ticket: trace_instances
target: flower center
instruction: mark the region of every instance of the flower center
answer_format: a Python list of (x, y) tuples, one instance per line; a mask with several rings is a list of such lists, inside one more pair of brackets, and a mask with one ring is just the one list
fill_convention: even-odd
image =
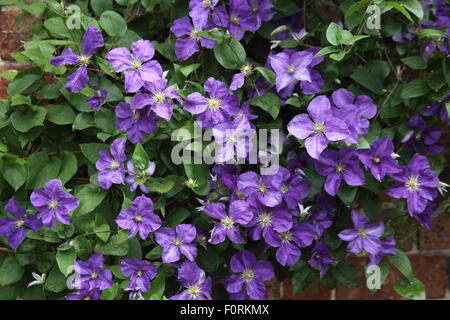
[(86, 296), (83, 300), (91, 300), (91, 297), (90, 296)]
[(288, 74), (292, 75), (295, 71), (295, 67), (291, 65), (286, 69), (288, 70), (286, 70)]
[(316, 259), (320, 259), (321, 258), (320, 254), (316, 254), (315, 257)]
[(97, 279), (98, 278), (98, 274), (96, 272), (92, 272), (91, 274), (91, 278), (93, 279)]
[(279, 189), (280, 192), (284, 194), (287, 192), (288, 192), (288, 187), (285, 183), (285, 185), (281, 186)]
[(261, 228), (263, 229), (268, 226), (270, 226), (272, 222), (271, 215), (268, 213), (263, 213), (258, 216), (258, 221)]
[(24, 222), (23, 220), (18, 220), (17, 222), (16, 220), (15, 227), (18, 228), (19, 228), (23, 226)]
[(135, 70), (141, 69), (139, 68), (143, 65), (142, 64), (140, 61), (136, 60), (134, 60), (131, 66), (132, 68), (133, 69), (137, 69)]
[(198, 187), (197, 181), (194, 179), (190, 178), (186, 181), (185, 182), (185, 186), (189, 187), (190, 188), (194, 188)]
[(232, 144), (236, 144), (237, 142), (237, 137), (236, 137), (233, 135), (232, 135), (228, 137), (227, 141)]
[(227, 230), (233, 227), (234, 223), (233, 219), (231, 219), (231, 218), (227, 216), (228, 217), (226, 217), (221, 220), (221, 224), (224, 229)]
[(378, 157), (375, 157), (373, 160), (373, 161), (375, 164), (379, 164), (381, 161), (382, 160)]
[(262, 195), (264, 195), (266, 193), (267, 189), (267, 187), (263, 185), (260, 185), (258, 189), (256, 190)]
[(137, 271), (136, 275), (138, 276), (136, 277), (141, 277), (143, 273), (140, 269), (139, 271)]
[(177, 238), (173, 241), (173, 245), (178, 248), (184, 243), (179, 239)]
[(165, 96), (163, 92), (159, 92), (153, 95), (153, 101), (157, 104), (163, 103), (165, 99)]
[(246, 282), (248, 282), (254, 279), (255, 278), (255, 274), (254, 274), (253, 270), (245, 270), (242, 274), (242, 276)]
[(202, 6), (205, 7), (210, 7), (211, 5), (211, 0), (203, 0), (202, 2)]
[(201, 291), (200, 287), (196, 284), (188, 287), (187, 289), (190, 299), (192, 299), (196, 298), (201, 295)]
[(291, 241), (292, 239), (292, 233), (289, 231), (284, 232), (280, 233), (280, 237), (283, 243), (287, 243)]
[(113, 171), (114, 170), (118, 168), (119, 168), (119, 163), (115, 160), (113, 160), (112, 162), (111, 160), (110, 167)]
[(142, 117), (139, 111), (134, 110), (133, 113), (133, 118), (135, 122), (136, 122), (140, 121)]
[(252, 9), (252, 13), (256, 13), (254, 14), (258, 13), (259, 9), (257, 5), (253, 5), (251, 11)]
[(191, 31), (189, 37), (194, 40), (197, 40), (201, 37), (198, 34), (199, 30), (198, 29), (194, 27)]
[(87, 65), (89, 63), (90, 57), (91, 56), (85, 56), (83, 55), (79, 57), (79, 63), (82, 64)]
[(48, 208), (51, 209), (56, 209), (58, 207), (58, 203), (57, 200), (51, 200), (48, 204)]
[(243, 73), (247, 76), (249, 76), (252, 72), (252, 65), (248, 64), (243, 66), (240, 68), (241, 73)]
[(337, 174), (338, 173), (342, 173), (344, 170), (345, 166), (339, 163), (338, 163), (335, 170)]
[(325, 126), (323, 122), (316, 122), (318, 123), (314, 123), (314, 131), (319, 134), (322, 134), (325, 128)]
[(239, 22), (239, 17), (235, 15), (231, 14), (233, 15), (230, 15), (230, 22), (237, 25)]
[(364, 238), (367, 237), (368, 234), (367, 233), (366, 229), (363, 228), (358, 231), (358, 235), (360, 238)]
[(417, 176), (410, 176), (407, 181), (406, 183), (406, 187), (407, 187), (409, 192), (415, 192), (419, 189), (420, 185), (421, 185), (419, 181), (419, 177)]
[(209, 99), (208, 100), (208, 106), (210, 110), (215, 111), (219, 110), (221, 107), (220, 100), (215, 98), (211, 98)]
[(134, 217), (135, 222), (139, 223), (142, 222), (143, 219), (142, 216), (138, 215), (139, 216), (135, 216), (135, 219)]

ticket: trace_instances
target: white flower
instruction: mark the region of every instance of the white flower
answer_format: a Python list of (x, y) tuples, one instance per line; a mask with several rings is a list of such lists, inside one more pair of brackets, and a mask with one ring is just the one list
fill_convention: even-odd
[(450, 187), (450, 185), (447, 184), (441, 181), (439, 181), (439, 185), (438, 183), (437, 189), (441, 195), (442, 196), (444, 196), (444, 192), (445, 193), (447, 192), (447, 188)]
[(311, 208), (311, 206), (306, 207), (306, 208), (301, 204), (299, 204), (300, 217), (303, 217), (301, 218), (308, 216), (310, 214), (309, 211)]
[(36, 285), (43, 285), (45, 282), (46, 278), (46, 274), (44, 272), (40, 277), (40, 275), (34, 272), (32, 272), (32, 275), (35, 280), (28, 284), (27, 287), (30, 287)]

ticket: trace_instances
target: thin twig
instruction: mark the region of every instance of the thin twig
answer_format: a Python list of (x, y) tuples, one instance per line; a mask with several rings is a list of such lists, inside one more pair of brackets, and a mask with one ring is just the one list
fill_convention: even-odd
[(377, 120), (377, 119), (383, 110), (383, 109), (396, 90), (401, 81), (401, 79), (400, 74), (395, 84), (391, 91), (382, 104), (375, 117), (374, 116), (374, 121)]

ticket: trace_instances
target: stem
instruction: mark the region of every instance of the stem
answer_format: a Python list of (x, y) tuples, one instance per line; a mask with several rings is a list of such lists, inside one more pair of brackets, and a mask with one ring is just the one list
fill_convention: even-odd
[(389, 94), (384, 101), (377, 113), (375, 117), (374, 118), (374, 122), (378, 118), (386, 104), (392, 96), (396, 90), (401, 81), (401, 72), (400, 72), (396, 82), (394, 86)]
[(0, 247), (0, 251), (9, 252), (9, 253), (13, 253), (15, 252), (11, 250), (6, 248)]

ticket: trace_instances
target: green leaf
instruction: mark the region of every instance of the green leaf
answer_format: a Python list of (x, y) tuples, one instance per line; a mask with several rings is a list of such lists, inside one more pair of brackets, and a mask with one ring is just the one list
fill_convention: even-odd
[(29, 190), (37, 188), (43, 188), (49, 180), (56, 179), (58, 176), (61, 166), (61, 162), (59, 158), (54, 156), (49, 158), (44, 152), (37, 152), (31, 154), (27, 160), (28, 164), (28, 174), (27, 189)]
[(414, 80), (406, 84), (401, 92), (401, 97), (402, 99), (406, 99), (418, 97), (425, 95), (426, 93), (430, 91), (430, 89), (428, 85), (427, 84), (425, 77), (421, 77), (419, 78)]
[(186, 77), (188, 77), (190, 73), (191, 73), (197, 69), (202, 65), (198, 63), (195, 64), (193, 64), (186, 66), (180, 68), (180, 72)]
[(357, 187), (352, 187), (348, 186), (345, 184), (341, 184), (337, 193), (338, 196), (347, 207), (350, 207), (354, 200), (355, 200), (358, 189)]
[(174, 46), (174, 42), (170, 43), (167, 41), (160, 43), (156, 41), (151, 41), (154, 46), (156, 51), (157, 51), (163, 56), (170, 61), (177, 61), (178, 59), (175, 54)]
[(72, 108), (67, 104), (53, 104), (48, 106), (47, 107), (47, 112), (46, 119), (51, 122), (60, 125), (72, 124), (76, 116), (76, 115)]
[(24, 133), (28, 132), (32, 128), (43, 125), (46, 114), (46, 109), (42, 107), (37, 107), (34, 112), (31, 108), (27, 108), (25, 112), (22, 112), (17, 110), (12, 113), (10, 119), (12, 126), (18, 131)]
[(98, 214), (95, 217), (95, 224), (94, 231), (99, 238), (105, 242), (107, 242), (110, 236), (110, 227), (107, 223), (106, 219), (102, 216), (102, 215)]
[(394, 283), (393, 286), (395, 292), (400, 295), (407, 298), (414, 300), (425, 300), (426, 298), (425, 288), (423, 283), (419, 280), (416, 278), (409, 280), (405, 278), (398, 283)]
[(93, 11), (96, 16), (101, 16), (101, 14), (105, 11), (114, 9), (113, 8), (113, 0), (91, 0), (90, 3), (90, 5)]
[(109, 149), (109, 145), (105, 144), (97, 143), (86, 143), (84, 144), (80, 144), (80, 147), (83, 154), (89, 161), (95, 164), (99, 159), (99, 151), (102, 150), (108, 151)]
[(401, 61), (403, 62), (409, 67), (413, 69), (426, 69), (427, 67), (427, 65), (423, 58), (419, 56), (408, 56), (410, 57), (402, 58)]
[(78, 167), (77, 159), (76, 157), (72, 152), (68, 151), (63, 151), (61, 154), (60, 158), (61, 162), (61, 168), (58, 177), (62, 182), (64, 184), (68, 181), (74, 176), (77, 171)]
[(62, 292), (65, 288), (66, 290), (67, 286), (66, 282), (67, 282), (66, 278), (63, 273), (60, 272), (59, 267), (55, 265), (52, 269), (45, 283), (45, 289), (51, 292), (57, 293)]
[(109, 35), (115, 37), (119, 37), (125, 34), (127, 30), (127, 24), (121, 15), (116, 12), (111, 10), (107, 10), (102, 13), (99, 21), (100, 25), (105, 32)]
[(391, 6), (398, 10), (400, 12), (412, 23), (414, 23), (414, 21), (409, 13), (403, 6), (396, 2), (392, 1), (388, 1), (384, 3), (387, 4), (385, 5)]
[(323, 48), (313, 57), (318, 57), (326, 55), (337, 52), (341, 51), (338, 47), (334, 46), (328, 46)]
[(108, 193), (109, 192), (101, 188), (90, 185), (87, 185), (80, 188), (75, 192), (74, 196), (80, 200), (80, 204), (78, 208), (74, 212), (74, 214), (83, 215), (92, 212), (103, 200)]
[(165, 289), (165, 282), (166, 278), (165, 271), (161, 268), (160, 268), (157, 275), (151, 282), (151, 286), (149, 291), (143, 294), (145, 299), (155, 300), (156, 299), (161, 299)]
[(16, 258), (12, 256), (9, 256), (4, 260), (0, 268), (0, 285), (3, 286), (7, 286), (15, 283), (21, 279), (24, 272), (24, 270), (19, 264)]
[(446, 34), (439, 30), (435, 29), (422, 29), (422, 30), (419, 34), (419, 39), (427, 38), (440, 37), (445, 37), (446, 35)]
[(253, 98), (248, 101), (249, 105), (256, 106), (257, 106), (266, 111), (275, 119), (277, 118), (280, 111), (280, 101), (278, 97), (273, 93), (269, 92), (264, 95), (265, 96), (260, 96)]
[(423, 7), (419, 0), (400, 0), (399, 2), (419, 19), (422, 20), (424, 16), (424, 12)]
[(210, 184), (208, 179), (210, 172), (209, 167), (205, 164), (188, 164), (184, 163), (184, 166), (187, 177), (192, 180), (196, 181), (197, 186), (192, 189), (195, 193), (199, 195), (204, 196), (208, 194), (210, 190)]
[(142, 144), (138, 143), (137, 143), (132, 157), (132, 161), (135, 168), (140, 170), (141, 168), (146, 169), (144, 168), (148, 168), (149, 158)]
[(214, 55), (218, 62), (224, 67), (228, 69), (239, 69), (244, 63), (246, 57), (246, 53), (244, 48), (239, 41), (233, 37), (228, 40), (220, 41), (215, 43), (214, 50)]
[(371, 221), (376, 221), (379, 216), (380, 216), (382, 209), (382, 201), (380, 197), (376, 195), (372, 194), (370, 194), (361, 199), (362, 203), (362, 207), (364, 211), (364, 215), (368, 217)]
[(355, 266), (346, 260), (343, 260), (336, 265), (335, 268), (332, 268), (331, 271), (334, 277), (339, 281), (348, 286), (358, 287), (359, 278), (358, 271)]
[(146, 179), (145, 186), (149, 191), (161, 193), (166, 193), (170, 191), (175, 186), (178, 181), (178, 177), (173, 175), (168, 176), (164, 178), (158, 177), (147, 177)]
[(261, 73), (266, 80), (270, 83), (275, 85), (276, 83), (276, 76), (274, 72), (270, 70), (263, 67), (257, 67), (254, 69)]
[(83, 112), (79, 112), (74, 121), (72, 126), (72, 130), (82, 130), (91, 127), (95, 126), (94, 118), (92, 113)]
[(117, 242), (117, 236), (113, 235), (107, 243), (103, 247), (99, 247), (100, 250), (96, 250), (97, 252), (102, 251), (103, 251), (104, 255), (122, 256), (126, 256), (128, 252), (129, 248), (129, 241), (124, 242), (120, 243)]
[(10, 158), (6, 158), (3, 162), (2, 170), (2, 174), (5, 179), (14, 189), (16, 191), (25, 183), (27, 176), (27, 170), (25, 166), (16, 159)]
[(56, 253), (56, 260), (60, 271), (67, 277), (73, 270), (72, 266), (77, 257), (77, 255), (74, 247), (70, 247), (70, 249), (66, 250), (62, 250), (58, 249)]
[(118, 292), (119, 286), (119, 284), (118, 283), (114, 283), (114, 285), (110, 288), (107, 289), (103, 291), (102, 292), (100, 299), (101, 300), (114, 300), (114, 299)]
[(318, 272), (312, 269), (303, 261), (301, 261), (302, 263), (300, 268), (293, 273), (292, 280), (293, 291), (294, 295), (298, 294), (307, 290), (310, 286), (319, 281), (320, 277)]
[(58, 38), (70, 38), (71, 36), (69, 30), (61, 17), (52, 17), (54, 18), (49, 18), (44, 21), (44, 26), (50, 33), (52, 35)]
[(413, 280), (413, 272), (411, 264), (409, 259), (407, 255), (401, 250), (397, 248), (396, 249), (396, 255), (389, 255), (388, 258), (391, 263), (408, 279), (411, 281)]
[(190, 216), (190, 212), (185, 208), (181, 207), (177, 207), (173, 209), (167, 214), (166, 225), (167, 227), (174, 228), (179, 224), (183, 222), (184, 220)]
[(97, 127), (107, 133), (114, 134), (117, 130), (115, 123), (115, 121), (116, 117), (114, 112), (109, 109), (103, 108), (101, 108), (101, 109), (95, 112), (94, 117), (95, 122), (97, 125)]
[(206, 250), (199, 250), (196, 260), (200, 268), (204, 270), (205, 272), (212, 273), (216, 271), (220, 264), (221, 259), (219, 255), (214, 248), (210, 247)]
[(42, 76), (37, 74), (28, 74), (18, 77), (17, 75), (13, 82), (9, 83), (7, 91), (8, 95), (12, 96), (17, 94), (21, 94), (36, 86), (40, 81), (42, 78)]
[(333, 22), (331, 22), (328, 27), (326, 31), (326, 37), (329, 43), (335, 46), (339, 45), (342, 37), (341, 35), (341, 31), (340, 26)]

